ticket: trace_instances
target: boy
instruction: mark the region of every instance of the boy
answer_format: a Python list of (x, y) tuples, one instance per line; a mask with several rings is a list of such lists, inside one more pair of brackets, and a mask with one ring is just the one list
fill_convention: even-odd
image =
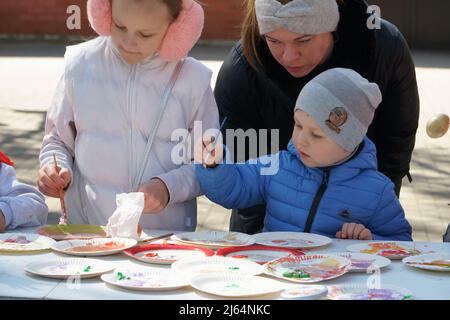
[(208, 141), (203, 141), (204, 148), (197, 148), (196, 161), (204, 163), (204, 167), (196, 165), (196, 173), (203, 191), (209, 199), (222, 205), (227, 208), (244, 208), (265, 203), (267, 207), (263, 231), (284, 231), (311, 232), (337, 238), (367, 240), (402, 240), (411, 241), (411, 227), (405, 217), (404, 212), (394, 191), (394, 184), (385, 176), (377, 171), (377, 162), (375, 145), (365, 135), (374, 115), (375, 110), (381, 102), (381, 94), (377, 85), (369, 82), (353, 70), (336, 68), (324, 72), (309, 82), (300, 93), (294, 110), (295, 128), (287, 150), (278, 153), (279, 171), (272, 175), (263, 175), (259, 173), (263, 167), (262, 163), (267, 163), (267, 158), (260, 158), (256, 164), (217, 165), (222, 159), (221, 144), (212, 151)]

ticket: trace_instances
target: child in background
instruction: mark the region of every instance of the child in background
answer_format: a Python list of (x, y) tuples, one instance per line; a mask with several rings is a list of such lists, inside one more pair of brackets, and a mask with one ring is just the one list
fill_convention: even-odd
[[(79, 45), (68, 47), (65, 56), (65, 70), (47, 115), (45, 134), (40, 155), (41, 167), (38, 181), (40, 190), (48, 196), (58, 197), (60, 189), (66, 189), (66, 203), (68, 214), (68, 223), (105, 225), (116, 208), (116, 195), (133, 192), (144, 192), (145, 205), (140, 223), (144, 229), (196, 230), (196, 198), (201, 192), (193, 166), (172, 161), (171, 152), (178, 142), (171, 139), (175, 129), (183, 129), (187, 132), (193, 129), (194, 121), (201, 121), (204, 130), (218, 127), (218, 112), (210, 84), (212, 72), (194, 58), (185, 58), (201, 34), (203, 23), (203, 11), (200, 5), (192, 0), (88, 0), (88, 13), (93, 28), (102, 36)], [(56, 154), (59, 169), (52, 165), (52, 154)]]
[(45, 202), (45, 198), (38, 190), (31, 186), (18, 181), (16, 177), (16, 173), (11, 160), (4, 154), (0, 150), (0, 233), (8, 229), (14, 229), (20, 227), (32, 227), (42, 225), (47, 222), (48, 208)]
[(281, 231), (310, 232), (343, 239), (376, 240), (411, 240), (411, 227), (395, 194), (393, 183), (377, 170), (376, 146), (365, 136), (381, 99), (381, 94), (377, 84), (369, 82), (353, 70), (336, 68), (324, 72), (309, 82), (299, 94), (294, 113), (295, 127), (287, 151), (282, 151), (277, 155), (279, 171), (272, 175), (261, 175), (261, 170), (267, 162), (267, 156), (253, 164), (220, 164), (224, 155), (220, 144), (215, 149), (206, 136), (203, 142), (203, 148), (198, 144), (195, 160), (206, 166), (196, 165), (196, 172), (203, 191), (209, 199), (228, 208), (245, 208), (263, 203), (267, 205), (264, 227), (264, 231)]

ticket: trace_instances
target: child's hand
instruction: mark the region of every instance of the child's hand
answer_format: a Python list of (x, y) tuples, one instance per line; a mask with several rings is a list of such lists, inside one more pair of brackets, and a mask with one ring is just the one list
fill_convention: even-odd
[(161, 179), (155, 178), (143, 184), (138, 188), (138, 192), (144, 192), (145, 203), (143, 213), (156, 213), (162, 211), (167, 205), (169, 201), (169, 192), (165, 183)]
[(218, 164), (222, 163), (223, 157), (223, 144), (215, 142), (216, 137), (206, 137), (206, 136), (199, 140), (195, 143), (194, 158), (197, 162), (202, 164), (205, 168), (208, 167), (213, 167)]
[(53, 165), (48, 165), (40, 169), (37, 183), (40, 191), (44, 194), (51, 197), (59, 198), (59, 192), (67, 187), (71, 181), (71, 176), (69, 170), (65, 168), (57, 168)]
[(0, 233), (5, 231), (5, 226), (6, 224), (5, 217), (2, 211), (0, 209)]
[(345, 223), (342, 228), (342, 230), (337, 232), (336, 234), (336, 238), (343, 239), (367, 240), (372, 240), (372, 236), (371, 231), (361, 224), (351, 223)]

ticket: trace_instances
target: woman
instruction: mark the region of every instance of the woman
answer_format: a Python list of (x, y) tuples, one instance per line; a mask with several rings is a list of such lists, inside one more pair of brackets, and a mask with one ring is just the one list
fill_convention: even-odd
[[(419, 100), (414, 66), (407, 43), (397, 28), (386, 20), (381, 20), (381, 29), (370, 28), (367, 2), (360, 0), (247, 0), (247, 11), (242, 30), (242, 38), (233, 48), (222, 66), (216, 83), (215, 94), (221, 118), (228, 117), (223, 132), (226, 140), (226, 129), (279, 129), (279, 148), (285, 150), (294, 126), (292, 114), (296, 98), (305, 84), (321, 72), (336, 67), (341, 67), (353, 69), (369, 80), (378, 84), (383, 96), (383, 101), (377, 110), (367, 136), (376, 144), (379, 169), (395, 183), (397, 196), (400, 192), (402, 178), (407, 174), (410, 181), (409, 168), (419, 117)], [(264, 217), (264, 207), (255, 207), (242, 210), (233, 210), (229, 230), (252, 234), (261, 230)], [(243, 158), (235, 154), (235, 159)]]

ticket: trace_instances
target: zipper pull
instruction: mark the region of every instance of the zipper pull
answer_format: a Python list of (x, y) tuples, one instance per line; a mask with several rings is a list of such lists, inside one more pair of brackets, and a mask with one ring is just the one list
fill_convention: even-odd
[(324, 186), (328, 185), (329, 175), (329, 170), (325, 170), (324, 173), (322, 181), (322, 185), (326, 185)]

